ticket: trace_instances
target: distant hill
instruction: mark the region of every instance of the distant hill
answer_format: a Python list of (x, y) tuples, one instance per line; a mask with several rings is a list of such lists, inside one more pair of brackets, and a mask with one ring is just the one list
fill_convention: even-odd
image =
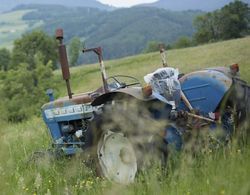
[(24, 5), (31, 4), (35, 4), (54, 5), (60, 5), (72, 7), (87, 7), (96, 8), (104, 10), (110, 10), (114, 9), (113, 7), (106, 5), (103, 4), (98, 1), (94, 0), (75, 0), (71, 1), (67, 0), (28, 0), (21, 0), (23, 1), (17, 0), (0, 0), (0, 4), (1, 4), (0, 8), (0, 12), (7, 11), (11, 10), (12, 9), (17, 6), (24, 4)]
[[(89, 47), (102, 46), (104, 49), (105, 59), (110, 59), (137, 54), (142, 52), (146, 45), (150, 41), (158, 41), (170, 44), (177, 40), (181, 36), (192, 36), (194, 32), (192, 24), (194, 17), (202, 13), (198, 11), (192, 11), (174, 12), (156, 8), (146, 7), (137, 7), (122, 9), (117, 9), (112, 12), (93, 8), (69, 8), (61, 6), (44, 6), (30, 5), (28, 6), (23, 6), (22, 9), (35, 9), (36, 11), (27, 13), (23, 18), (26, 21), (43, 21), (44, 25), (40, 27), (50, 34), (54, 34), (56, 28), (60, 27), (64, 29), (66, 41), (69, 41), (73, 36), (77, 36), (84, 40), (88, 48)], [(87, 60), (86, 63), (91, 62)]]
[[(188, 10), (196, 10), (209, 11), (213, 11), (220, 8), (229, 3), (235, 1), (233, 0), (206, 0), (208, 1), (200, 0), (159, 0), (158, 2), (140, 5), (138, 6), (148, 6), (152, 7), (163, 8), (169, 10), (179, 11)], [(243, 2), (250, 3), (250, 0), (242, 0)]]
[[(230, 2), (235, 1), (233, 0), (210, 0), (206, 1), (202, 0), (158, 0), (157, 2), (146, 4), (141, 4), (137, 6), (147, 6), (167, 9), (168, 10), (177, 11), (192, 10), (213, 11), (222, 7)], [(86, 7), (97, 8), (103, 10), (113, 10), (117, 8), (107, 5), (103, 4), (97, 0), (75, 0), (71, 1), (67, 0), (0, 0), (0, 12), (9, 11), (15, 7), (21, 5), (33, 4), (52, 5), (60, 5), (68, 7)], [(247, 3), (250, 3), (250, 0), (241, 0)]]

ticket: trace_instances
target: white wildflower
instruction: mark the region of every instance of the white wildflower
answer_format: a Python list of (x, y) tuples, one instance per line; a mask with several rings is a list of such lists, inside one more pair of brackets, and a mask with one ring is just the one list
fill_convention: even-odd
[(40, 187), (42, 183), (42, 178), (39, 172), (36, 177), (35, 182), (34, 184), (37, 189), (40, 188)]

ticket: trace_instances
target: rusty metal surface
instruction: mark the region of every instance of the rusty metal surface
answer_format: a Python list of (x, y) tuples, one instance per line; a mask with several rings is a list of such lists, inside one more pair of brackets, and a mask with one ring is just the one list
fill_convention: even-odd
[(94, 106), (100, 105), (106, 102), (112, 100), (116, 95), (116, 97), (118, 96), (119, 98), (132, 97), (139, 100), (144, 101), (149, 101), (153, 99), (155, 99), (151, 96), (145, 96), (141, 87), (132, 87), (130, 88), (125, 88), (117, 90), (112, 92), (106, 93), (100, 96), (93, 101), (92, 104)]
[(58, 40), (63, 39), (63, 29), (60, 28), (56, 30), (56, 39), (60, 39)]
[(67, 97), (60, 98), (52, 102), (46, 104), (41, 108), (43, 109), (50, 108), (54, 108), (63, 107), (69, 105), (80, 104), (91, 103), (92, 101), (92, 99), (90, 95), (88, 94), (84, 94), (82, 95), (74, 96), (70, 99)]
[(83, 93), (75, 95), (72, 96), (72, 99), (70, 99), (66, 96), (67, 97), (62, 97), (57, 99), (54, 101), (48, 103), (43, 106), (42, 109), (51, 108), (56, 108), (71, 105), (80, 104), (84, 104), (93, 102), (95, 99), (103, 94), (104, 94), (103, 88), (101, 87), (96, 90), (92, 92)]
[(103, 84), (103, 88), (105, 92), (109, 92), (108, 91), (107, 76), (103, 60), (102, 48), (100, 47), (96, 47), (98, 48), (83, 49), (82, 51), (83, 53), (87, 52), (91, 52), (92, 51), (97, 54), (100, 66), (102, 78)]
[(63, 79), (66, 80), (70, 79), (70, 75), (68, 61), (67, 56), (66, 49), (65, 45), (59, 45), (58, 50), (59, 48), (59, 54), (61, 67)]
[(136, 98), (140, 100), (147, 101), (147, 100), (151, 100), (153, 98), (149, 97), (145, 97), (145, 95), (144, 95), (141, 87), (133, 87), (129, 88), (125, 88), (117, 90), (117, 92), (118, 92), (122, 93), (127, 94)]
[(195, 76), (200, 77), (210, 77), (212, 79), (216, 80), (221, 83), (228, 89), (230, 88), (232, 84), (232, 80), (230, 76), (228, 75), (229, 73), (227, 72), (228, 68), (222, 67), (217, 67), (219, 68), (214, 68), (203, 70), (192, 72), (185, 75), (178, 80), (182, 83), (186, 80), (190, 78)]
[(204, 69), (206, 70), (213, 70), (218, 71), (222, 73), (223, 73), (229, 77), (233, 77), (232, 76), (230, 69), (231, 68), (225, 67), (221, 66), (223, 67), (214, 67)]
[(63, 30), (61, 29), (57, 29), (56, 32), (56, 37), (59, 41), (58, 49), (59, 53), (59, 58), (61, 66), (62, 74), (63, 78), (66, 82), (66, 83), (68, 94), (69, 99), (71, 99), (73, 94), (72, 94), (69, 80), (70, 78), (69, 63), (68, 65), (67, 53), (65, 45), (63, 43)]
[(163, 67), (168, 67), (167, 61), (166, 58), (166, 52), (165, 51), (164, 44), (160, 44), (159, 47), (162, 61)]

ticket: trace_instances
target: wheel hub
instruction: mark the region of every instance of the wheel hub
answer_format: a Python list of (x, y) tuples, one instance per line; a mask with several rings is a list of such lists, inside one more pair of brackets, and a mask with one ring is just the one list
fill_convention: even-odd
[(102, 172), (105, 177), (109, 179), (118, 183), (128, 184), (134, 181), (135, 175), (137, 171), (137, 165), (135, 153), (131, 143), (122, 133), (115, 133), (109, 130), (105, 133), (104, 133), (98, 144), (97, 151), (100, 167)]

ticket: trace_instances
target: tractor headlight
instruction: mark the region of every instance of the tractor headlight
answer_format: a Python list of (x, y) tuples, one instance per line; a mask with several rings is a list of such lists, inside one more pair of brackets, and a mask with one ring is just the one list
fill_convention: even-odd
[(46, 118), (50, 119), (54, 117), (53, 112), (50, 110), (45, 110), (45, 114)]

